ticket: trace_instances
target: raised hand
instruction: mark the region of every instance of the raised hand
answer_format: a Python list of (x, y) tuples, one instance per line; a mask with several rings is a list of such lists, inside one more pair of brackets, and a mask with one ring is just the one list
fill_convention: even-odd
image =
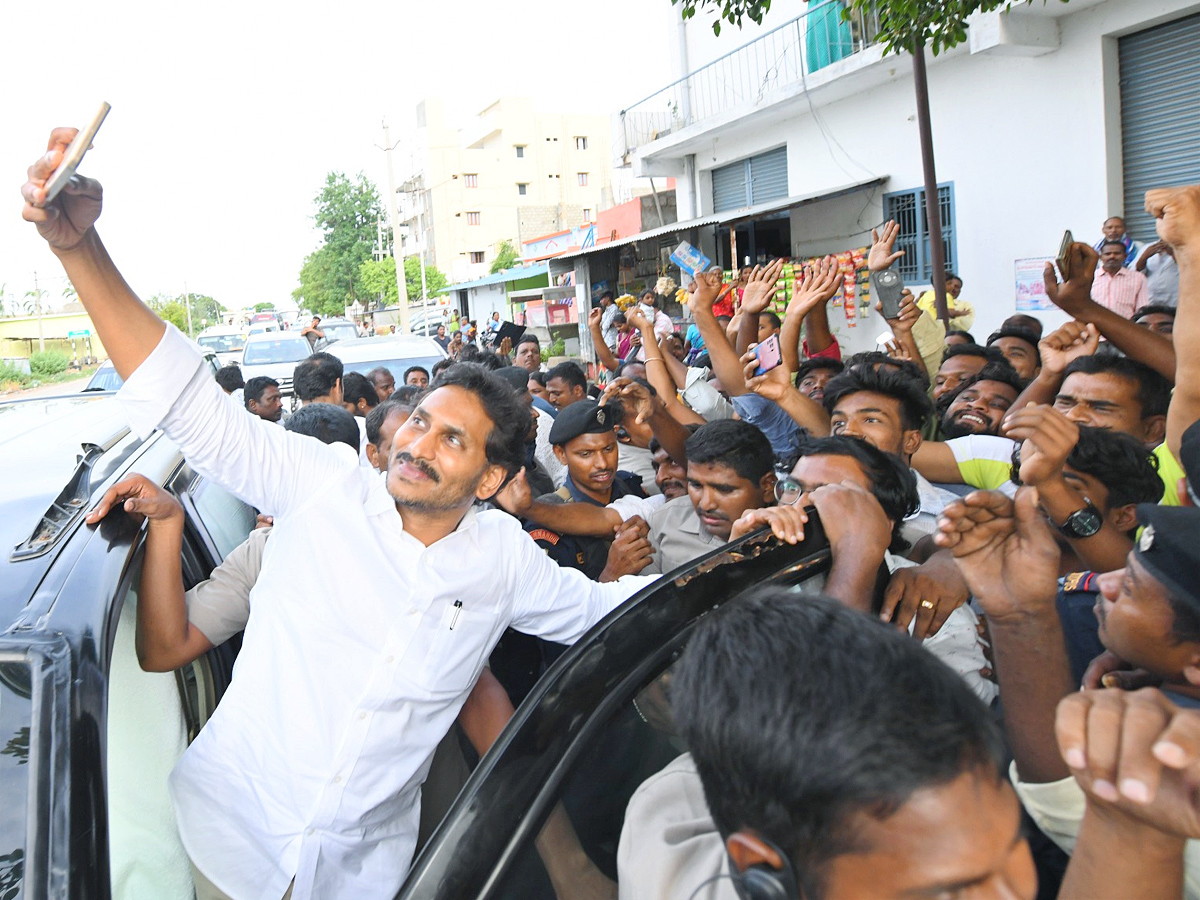
[(1039, 510), (1036, 489), (1024, 487), (1018, 490), (1015, 502), (997, 491), (977, 491), (945, 507), (933, 539), (938, 546), (951, 550), (971, 592), (991, 619), (1022, 615), (1033, 610), (1054, 610), (1060, 555), (1053, 533)]
[(747, 389), (765, 398), (778, 403), (790, 390), (794, 390), (792, 383), (792, 374), (785, 365), (779, 365), (763, 374), (756, 374), (760, 362), (754, 351), (755, 345), (751, 345), (750, 351), (740, 357)]
[(644, 333), (653, 329), (653, 324), (647, 317), (644, 312), (640, 307), (635, 305), (628, 310), (625, 314), (627, 323), (639, 332)]
[(882, 234), (872, 228), (872, 243), (867, 260), (869, 270), (873, 272), (882, 271), (890, 267), (892, 263), (904, 256), (906, 252), (894, 250), (895, 242), (901, 230), (895, 221), (889, 220), (883, 227)]
[(616, 527), (614, 540), (610, 546), (606, 564), (598, 580), (602, 582), (614, 581), (627, 574), (637, 574), (653, 561), (654, 548), (648, 538), (648, 527), (641, 517), (635, 516)]
[(21, 214), (24, 219), (35, 224), (40, 233), (54, 251), (66, 251), (78, 246), (99, 216), (102, 208), (102, 189), (99, 181), (75, 175), (50, 204), (45, 205), (45, 184), (62, 161), (65, 149), (78, 132), (73, 128), (57, 128), (51, 132), (47, 152), (28, 168), (28, 179), (21, 190), (25, 203)]
[(856, 554), (865, 560), (877, 560), (871, 564), (876, 565), (892, 542), (892, 526), (877, 498), (857, 484), (846, 482), (839, 484), (828, 484), (820, 486), (810, 494), (811, 502), (817, 509), (832, 551), (836, 557), (839, 552)]
[(181, 523), (184, 518), (184, 510), (174, 496), (141, 474), (134, 474), (112, 486), (102, 497), (98, 504), (84, 519), (89, 524), (95, 524), (105, 517), (119, 502), (126, 512), (140, 516), (153, 522), (175, 520)]
[(1055, 305), (1069, 314), (1075, 316), (1091, 303), (1091, 289), (1100, 255), (1089, 245), (1075, 241), (1068, 250), (1070, 278), (1059, 284), (1053, 263), (1048, 262), (1044, 268), (1044, 284), (1047, 296)]
[(786, 310), (786, 317), (796, 316), (803, 318), (814, 309), (828, 302), (838, 291), (842, 284), (842, 277), (835, 257), (828, 256), (818, 261), (811, 272), (806, 272), (804, 278), (798, 286)]
[(1004, 435), (1014, 440), (1023, 442), (1020, 454), (1020, 477), (1022, 482), (1036, 487), (1052, 479), (1061, 478), (1065, 461), (1079, 439), (1079, 427), (1050, 405), (1030, 404), (1007, 417), (1002, 425)]
[(1042, 363), (1042, 369), (1049, 374), (1059, 376), (1071, 362), (1080, 357), (1094, 354), (1099, 346), (1100, 333), (1096, 326), (1073, 320), (1069, 322), (1042, 338), (1038, 345)]
[(511, 514), (518, 516), (525, 516), (533, 503), (532, 491), (526, 477), (526, 472), (523, 467), (495, 496), (495, 502), (503, 509)]
[(1154, 687), (1131, 692), (1112, 690), (1086, 691), (1068, 696), (1059, 703), (1055, 726), (1059, 749), (1076, 780), (1088, 796), (1088, 802), (1120, 814), (1158, 832), (1182, 838), (1200, 838), (1200, 711), (1179, 708)]
[(1135, 690), (1139, 688), (1157, 686), (1162, 684), (1163, 679), (1143, 669), (1133, 667), (1111, 651), (1106, 650), (1090, 662), (1083, 675), (1082, 688), (1089, 689), (1114, 688), (1124, 690)]
[(1187, 249), (1200, 242), (1200, 184), (1180, 187), (1159, 189), (1148, 191), (1145, 196), (1145, 209), (1158, 220), (1157, 229), (1159, 236), (1176, 250)]
[[(917, 305), (910, 290), (906, 288), (902, 291), (897, 317), (885, 319), (894, 333), (910, 333), (923, 312)], [(882, 314), (882, 304), (877, 302), (874, 307)]]
[(777, 259), (765, 266), (755, 266), (750, 275), (743, 292), (741, 306), (742, 312), (756, 314), (763, 312), (769, 306), (778, 290), (777, 283), (784, 263), (783, 259)]
[(912, 636), (920, 641), (937, 633), (951, 614), (968, 600), (970, 595), (963, 579), (942, 577), (923, 566), (898, 568), (892, 575), (885, 592), (880, 614), (881, 620), (894, 622), (899, 629), (907, 631), (909, 624), (914, 621)]
[(598, 308), (594, 308), (589, 311), (587, 320), (589, 328), (596, 330), (600, 328), (604, 311)]
[(717, 301), (721, 293), (723, 273), (718, 269), (712, 269), (697, 276), (695, 280), (696, 290), (689, 294), (688, 305), (694, 319), (697, 314), (706, 314), (711, 316), (713, 304)]
[(619, 398), (626, 414), (633, 412), (635, 424), (642, 424), (652, 417), (656, 409), (657, 404), (661, 402), (655, 393), (644, 385), (626, 377), (615, 378), (605, 389), (598, 400), (598, 405), (604, 406), (614, 398)]

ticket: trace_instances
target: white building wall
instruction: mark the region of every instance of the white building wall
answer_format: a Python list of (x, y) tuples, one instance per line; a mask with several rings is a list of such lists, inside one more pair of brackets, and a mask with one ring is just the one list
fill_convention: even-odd
[[(964, 296), (978, 308), (973, 333), (981, 340), (1015, 310), (1014, 260), (1054, 255), (1066, 227), (1082, 240), (1095, 241), (1105, 217), (1122, 213), (1119, 86), (1116, 68), (1116, 38), (1200, 9), (1200, 3), (1177, 0), (1082, 2), (1062, 7), (1068, 14), (1056, 19), (1041, 14), (1031, 21), (1039, 35), (1058, 30), (1058, 49), (1036, 57), (1007, 55), (1012, 46), (971, 53), (966, 46), (929, 63), (930, 99), (939, 183), (954, 182), (957, 270), (964, 279)], [(792, 215), (793, 253), (804, 256), (866, 244), (871, 227), (881, 223), (883, 193), (920, 187), (923, 183), (910, 57), (887, 57), (884, 83), (829, 103), (813, 96), (821, 122), (817, 124), (802, 93), (765, 115), (747, 106), (743, 116), (711, 133), (657, 142), (638, 148), (641, 159), (665, 165), (680, 164), (685, 153), (695, 153), (698, 171), (700, 214), (712, 211), (711, 169), (787, 143), (789, 195), (806, 194), (874, 176), (890, 176), (884, 187), (795, 210)], [(879, 330), (877, 320), (855, 330), (854, 343), (865, 350)], [(698, 58), (713, 42), (697, 37), (688, 43), (693, 69), (704, 60)], [(771, 20), (799, 14), (791, 3), (772, 7)], [(1055, 311), (1038, 314), (1050, 329), (1066, 318)], [(689, 23), (688, 32), (711, 31), (706, 24)]]

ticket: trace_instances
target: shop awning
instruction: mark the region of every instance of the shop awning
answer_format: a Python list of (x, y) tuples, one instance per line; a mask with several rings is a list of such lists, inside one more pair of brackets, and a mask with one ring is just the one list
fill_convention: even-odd
[(829, 188), (718, 213), (681, 222), (672, 223), (631, 236), (580, 250), (562, 254), (558, 259), (569, 259), (652, 239), (664, 235), (684, 232), (704, 226), (732, 224), (755, 219), (801, 206), (835, 198), (884, 184), (890, 176), (882, 175)]

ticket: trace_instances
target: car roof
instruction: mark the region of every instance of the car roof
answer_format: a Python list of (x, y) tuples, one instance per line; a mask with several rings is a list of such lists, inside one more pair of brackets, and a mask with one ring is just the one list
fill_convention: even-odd
[(79, 393), (61, 396), (0, 402), (0, 471), (21, 474), (6, 479), (0, 497), (0, 564), (6, 573), (0, 596), (0, 632), (11, 617), (7, 613), (6, 602), (17, 600), (23, 605), (50, 562), (46, 557), (10, 561), (15, 549), (29, 538), (70, 483), (87, 446), (93, 448), (93, 457), (109, 456), (105, 463), (124, 458), (142, 442), (130, 432), (127, 417), (112, 393)]
[(308, 345), (307, 338), (302, 336), (298, 333), (294, 333), (290, 331), (275, 331), (251, 333), (247, 338), (247, 344), (262, 342), (273, 342), (291, 340), (301, 341)]
[(432, 338), (388, 335), (344, 340), (331, 344), (326, 351), (336, 356), (344, 362), (355, 363), (374, 360), (391, 360), (428, 357), (445, 358), (445, 352)]

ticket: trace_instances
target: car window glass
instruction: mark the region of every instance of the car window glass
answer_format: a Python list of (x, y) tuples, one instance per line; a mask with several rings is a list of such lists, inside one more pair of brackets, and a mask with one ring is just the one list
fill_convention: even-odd
[(124, 382), (111, 364), (105, 364), (96, 371), (88, 384), (87, 390), (115, 391), (119, 389)]
[[(555, 803), (538, 837), (522, 846), (495, 896), (504, 900), (565, 900), (577, 896), (610, 896), (615, 899), (619, 877), (618, 854), (630, 799), (646, 781), (679, 758), (687, 746), (676, 736), (665, 692), (669, 675), (656, 679), (634, 699), (620, 705), (586, 743), (586, 750), (576, 758), (566, 779), (557, 792)], [(666, 847), (655, 847), (652, 835), (644, 833), (637, 835), (638, 850), (661, 862)], [(720, 846), (720, 839), (714, 830), (711, 838)]]
[(249, 365), (277, 363), (299, 361), (310, 355), (311, 349), (307, 341), (301, 337), (289, 337), (270, 340), (263, 340), (247, 343), (243, 356), (243, 363)]
[(232, 334), (230, 335), (211, 335), (198, 337), (197, 342), (203, 347), (218, 353), (241, 351), (245, 345), (245, 336), (240, 334)]
[(389, 370), (399, 386), (403, 377), (403, 373), (413, 366), (419, 366), (430, 372), (435, 364), (441, 361), (444, 357), (427, 356), (396, 359), (377, 359), (361, 362), (344, 362), (344, 370), (348, 372), (353, 371), (364, 375), (378, 366), (383, 366)]
[(29, 786), (30, 725), (32, 705), (30, 695), (31, 672), (28, 664), (5, 660), (0, 662), (0, 818), (0, 897), (13, 899), (23, 896), (23, 882), (25, 831)]
[(252, 508), (212, 481), (201, 479), (190, 488), (189, 494), (199, 517), (222, 558), (243, 542), (255, 525), (256, 513)]

